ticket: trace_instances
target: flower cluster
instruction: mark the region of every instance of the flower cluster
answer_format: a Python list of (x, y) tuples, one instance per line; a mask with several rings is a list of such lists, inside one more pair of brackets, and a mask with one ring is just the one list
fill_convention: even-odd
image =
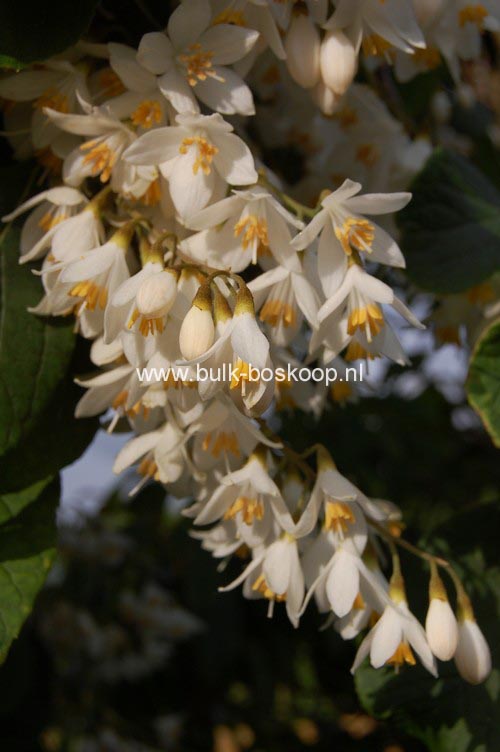
[[(294, 626), (311, 599), (346, 640), (372, 625), (358, 652), (354, 669), (368, 653), (373, 665), (415, 663), (414, 650), (428, 670), (435, 674), (435, 658), (455, 658), (459, 670), (470, 682), (481, 682), (489, 672), (489, 653), (460, 582), (456, 578), (460, 623), (458, 627), (436, 568), (450, 566), (432, 556), (431, 602), (425, 631), (408, 607), (395, 546), (399, 545), (400, 515), (393, 503), (368, 498), (338, 471), (326, 448), (314, 447), (308, 455), (297, 455), (269, 430), (267, 418), (284, 408), (296, 407), (319, 414), (329, 399), (352, 399), (351, 385), (339, 381), (328, 394), (323, 386), (265, 379), (260, 375), (286, 362), (334, 364), (342, 374), (348, 362), (385, 356), (402, 365), (407, 361), (389, 308), (416, 328), (422, 325), (389, 284), (376, 277), (380, 265), (401, 270), (405, 262), (387, 217), (405, 206), (412, 196), (401, 189), (428, 153), (408, 136), (369, 86), (352, 84), (361, 56), (368, 71), (378, 56), (392, 63), (401, 79), (439, 63), (441, 53), (455, 71), (458, 55), (470, 54), (482, 26), (499, 20), (493, 4), (396, 0), (338, 0), (331, 15), (327, 1), (289, 2), (184, 0), (172, 14), (165, 32), (146, 33), (136, 50), (122, 44), (78, 45), (62, 57), (0, 81), (0, 95), (11, 101), (5, 121), (20, 157), (30, 148), (15, 129), (28, 123), (32, 147), (50, 176), (51, 186), (16, 209), (7, 220), (29, 211), (21, 236), (21, 263), (40, 259), (44, 296), (34, 312), (40, 315), (74, 315), (78, 332), (92, 342), (91, 357), (99, 372), (79, 382), (86, 390), (76, 409), (77, 417), (114, 411), (107, 430), (126, 422), (136, 434), (115, 459), (116, 473), (136, 465), (140, 478), (137, 488), (155, 478), (172, 494), (196, 499), (186, 512), (201, 529), (192, 533), (221, 561), (233, 554), (249, 562), (230, 588), (242, 584), (245, 597), (283, 603)], [(264, 99), (272, 83), (263, 71), (269, 53), (284, 61), (295, 84), (286, 79), (257, 126), (272, 141), (286, 125), (279, 106), (288, 98), (287, 117), (308, 110), (311, 143), (294, 133), (309, 155), (309, 170), (324, 183), (301, 188), (315, 193), (316, 201), (305, 205), (283, 192), (281, 183), (257, 158), (241, 117), (255, 114), (252, 87)], [(383, 575), (381, 540), (393, 547), (393, 573), (389, 582)], [(229, 379), (195, 378), (200, 363), (211, 373), (228, 364)], [(374, 187), (369, 194), (348, 174)], [(310, 90), (318, 112), (299, 87)], [(267, 127), (269, 113), (276, 115), (272, 130)], [(318, 152), (316, 139), (329, 142)], [(316, 455), (316, 471), (306, 458)], [(329, 164), (339, 172), (324, 173)]]

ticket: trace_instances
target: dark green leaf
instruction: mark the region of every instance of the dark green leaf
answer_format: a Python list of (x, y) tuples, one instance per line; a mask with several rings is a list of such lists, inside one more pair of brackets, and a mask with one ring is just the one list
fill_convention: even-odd
[(91, 439), (97, 427), (97, 420), (76, 421), (73, 417), (74, 407), (80, 391), (72, 382), (75, 336), (71, 319), (44, 319), (28, 312), (27, 308), (37, 303), (42, 294), (40, 279), (32, 274), (31, 269), (18, 264), (19, 233), (11, 227), (4, 230), (0, 243), (0, 374), (0, 491), (5, 492), (18, 490), (57, 472), (62, 467), (78, 458)]
[(467, 390), (469, 402), (477, 411), (496, 446), (500, 447), (500, 320), (490, 326), (480, 338), (476, 345), (471, 359), (467, 384)]
[(37, 482), (33, 485), (22, 490), (16, 493), (9, 493), (0, 495), (0, 526), (7, 521), (21, 512), (25, 508), (38, 498), (51, 479), (49, 478)]
[(54, 481), (45, 487), (37, 499), (25, 506), (27, 495), (31, 494), (32, 489), (21, 492), (17, 501), (11, 496), (9, 501), (11, 508), (18, 507), (21, 511), (0, 526), (0, 662), (4, 660), (12, 642), (18, 635), (24, 621), (31, 611), (35, 597), (42, 586), (54, 559), (56, 538), (55, 512), (59, 498), (59, 481)]
[(411, 187), (413, 198), (410, 204), (399, 214), (399, 222), (402, 232), (401, 244), (407, 260), (409, 277), (420, 287), (437, 293), (454, 293), (466, 290), (486, 279), (500, 268), (500, 192), (471, 164), (461, 157), (446, 151), (437, 151), (430, 159)]
[(61, 0), (54, 0), (50, 2), (39, 2), (35, 4), (23, 2), (4, 2), (0, 7), (0, 51), (2, 55), (26, 63), (43, 60), (64, 50), (76, 42), (87, 29), (99, 0), (79, 0), (79, 2), (65, 2)]

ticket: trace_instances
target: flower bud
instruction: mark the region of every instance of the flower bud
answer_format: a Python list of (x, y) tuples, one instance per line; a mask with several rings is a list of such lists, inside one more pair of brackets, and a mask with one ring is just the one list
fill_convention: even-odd
[(202, 355), (210, 348), (214, 341), (215, 335), (215, 329), (212, 315), (211, 304), (211, 295), (209, 285), (203, 284), (199, 289), (194, 299), (191, 307), (185, 317), (181, 326), (179, 337), (179, 344), (182, 356), (187, 360), (191, 360)]
[(284, 46), (287, 54), (286, 62), (291, 76), (299, 85), (305, 88), (313, 88), (319, 79), (320, 73), (320, 36), (317, 28), (308, 16), (300, 14), (293, 18), (286, 37)]
[(429, 646), (436, 657), (443, 661), (450, 660), (455, 653), (458, 641), (458, 628), (456, 619), (449, 603), (445, 586), (438, 572), (436, 564), (431, 562), (431, 574), (429, 586), (429, 608), (427, 614), (425, 626)]
[(458, 628), (456, 619), (448, 600), (436, 597), (431, 599), (426, 617), (425, 628), (429, 645), (434, 655), (439, 659), (445, 661), (450, 660), (455, 653), (458, 641)]
[(466, 617), (459, 622), (458, 631), (458, 646), (454, 657), (457, 668), (461, 676), (467, 681), (472, 684), (478, 684), (484, 681), (491, 671), (491, 656), (489, 647), (479, 627), (474, 619)]
[(140, 314), (149, 318), (159, 318), (167, 314), (174, 302), (177, 292), (177, 283), (175, 273), (167, 270), (158, 273), (151, 276), (144, 281), (137, 292), (136, 299), (137, 308)]
[(340, 30), (332, 30), (327, 32), (321, 45), (320, 54), (320, 66), (322, 78), (326, 86), (340, 96), (344, 94), (353, 80), (357, 69), (357, 56), (355, 48), (353, 44), (347, 36)]
[(341, 97), (332, 90), (327, 87), (321, 79), (311, 91), (313, 100), (323, 113), (323, 114), (328, 116), (333, 114), (336, 110)]

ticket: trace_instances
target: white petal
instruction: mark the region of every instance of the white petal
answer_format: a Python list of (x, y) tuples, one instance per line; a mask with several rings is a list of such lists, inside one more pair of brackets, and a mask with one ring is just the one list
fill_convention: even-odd
[(150, 32), (143, 36), (139, 45), (137, 56), (137, 61), (149, 71), (154, 74), (161, 75), (170, 68), (172, 64), (173, 50), (171, 42), (165, 34), (161, 32)]
[(374, 634), (370, 652), (371, 665), (375, 668), (380, 668), (393, 656), (397, 649), (403, 638), (402, 619), (393, 607), (389, 606), (385, 610), (374, 629)]
[(359, 570), (357, 566), (355, 557), (348, 553), (343, 552), (341, 548), (335, 555), (332, 566), (326, 581), (326, 589), (329, 601), (333, 611), (337, 616), (342, 617), (350, 612), (359, 590)]
[(231, 133), (219, 133), (215, 131), (211, 133), (211, 139), (219, 150), (214, 159), (214, 163), (218, 171), (227, 183), (234, 185), (247, 185), (255, 183), (258, 177), (254, 164), (254, 160), (248, 147), (240, 138)]

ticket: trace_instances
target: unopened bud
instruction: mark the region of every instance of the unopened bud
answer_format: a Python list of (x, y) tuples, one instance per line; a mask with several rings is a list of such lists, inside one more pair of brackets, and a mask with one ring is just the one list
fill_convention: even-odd
[(292, 19), (284, 44), (287, 55), (287, 66), (291, 76), (299, 85), (305, 88), (312, 88), (318, 82), (320, 74), (320, 36), (316, 26), (306, 15), (300, 14)]
[(472, 684), (478, 684), (484, 681), (491, 672), (491, 656), (489, 647), (480, 629), (475, 620), (467, 617), (459, 621), (458, 632), (458, 645), (454, 657), (457, 668), (461, 676), (467, 681)]
[(191, 307), (185, 317), (180, 330), (179, 339), (179, 344), (182, 356), (187, 360), (191, 360), (202, 355), (210, 348), (214, 341), (215, 335), (215, 329), (212, 314), (211, 295), (209, 285), (203, 284), (199, 289), (194, 299)]
[(352, 82), (356, 73), (357, 67), (357, 54), (354, 45), (346, 35), (340, 30), (332, 30), (327, 32), (321, 45), (320, 56), (320, 66), (322, 78), (326, 86), (340, 96), (344, 94)]
[(448, 600), (436, 597), (431, 599), (426, 618), (425, 627), (426, 633), (430, 648), (435, 656), (439, 659), (445, 661), (450, 660), (455, 653), (458, 642), (458, 630), (457, 621)]

